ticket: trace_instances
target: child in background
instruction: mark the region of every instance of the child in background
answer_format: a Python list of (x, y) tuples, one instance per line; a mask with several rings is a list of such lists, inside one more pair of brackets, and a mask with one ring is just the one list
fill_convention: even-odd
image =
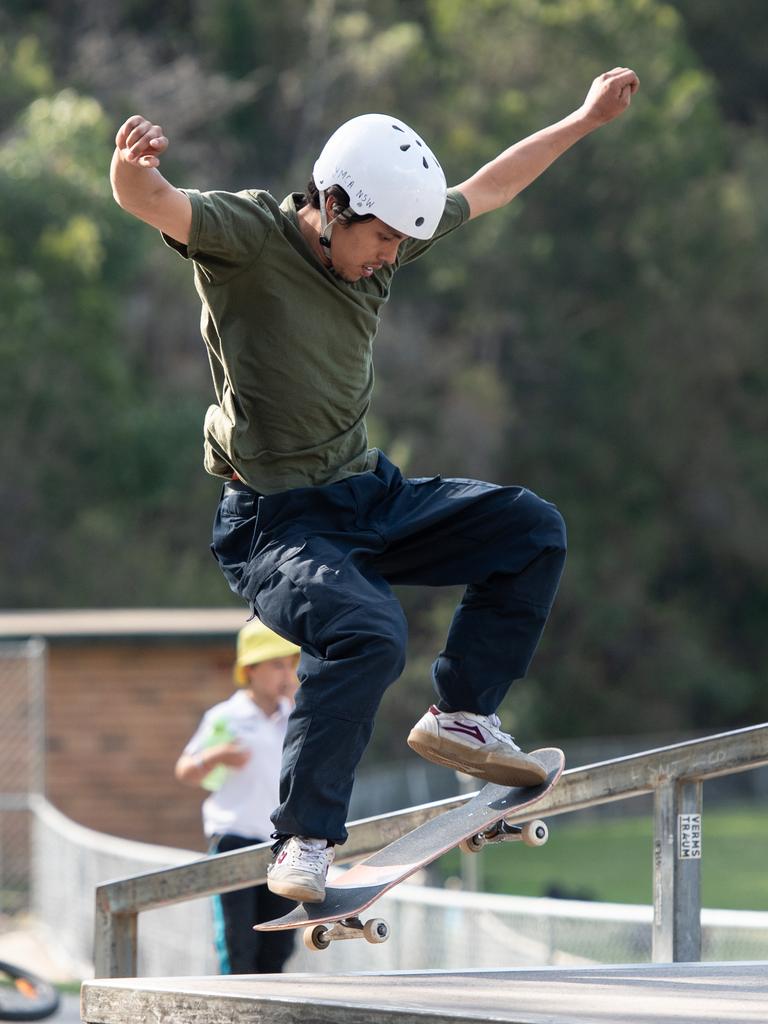
[[(274, 830), (269, 817), (278, 801), (282, 745), (298, 681), (296, 672), (300, 649), (255, 620), (247, 624), (238, 635), (234, 678), (239, 688), (229, 699), (208, 709), (177, 762), (174, 774), (181, 782), (205, 788), (210, 792), (202, 807), (204, 832), (211, 841), (211, 853), (223, 853), (267, 841)], [(285, 914), (294, 905), (261, 885), (215, 896), (216, 945), (222, 974), (280, 973), (293, 948), (293, 932), (254, 933), (253, 925)]]

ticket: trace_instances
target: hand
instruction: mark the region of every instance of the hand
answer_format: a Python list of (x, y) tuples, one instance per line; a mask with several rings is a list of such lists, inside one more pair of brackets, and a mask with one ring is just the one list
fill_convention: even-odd
[(249, 761), (251, 756), (248, 749), (236, 742), (231, 742), (209, 748), (207, 753), (211, 761), (215, 759), (215, 763), (236, 769), (244, 767)]
[(635, 72), (627, 68), (615, 68), (598, 76), (592, 83), (581, 109), (587, 118), (599, 125), (605, 124), (617, 117), (630, 105), (632, 95), (639, 89), (639, 80)]
[(169, 143), (167, 137), (163, 133), (161, 126), (152, 124), (141, 115), (134, 115), (127, 119), (117, 132), (115, 143), (121, 159), (128, 163), (147, 168), (157, 168), (160, 162), (159, 157), (168, 147)]

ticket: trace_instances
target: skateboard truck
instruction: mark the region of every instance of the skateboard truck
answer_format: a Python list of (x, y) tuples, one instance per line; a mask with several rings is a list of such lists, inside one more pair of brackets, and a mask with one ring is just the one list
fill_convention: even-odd
[(309, 949), (315, 951), (326, 949), (332, 941), (361, 938), (372, 944), (383, 943), (389, 938), (390, 930), (387, 922), (379, 918), (372, 918), (363, 923), (357, 916), (337, 921), (330, 926), (320, 924), (305, 928), (303, 935), (304, 945)]
[(459, 845), (459, 849), (465, 853), (478, 853), (485, 845), (503, 842), (520, 841), (529, 846), (540, 846), (546, 843), (550, 832), (545, 822), (539, 819), (528, 822), (522, 825), (510, 824), (502, 819), (486, 830), (477, 833), (462, 841)]
[[(374, 918), (362, 923), (359, 917), (349, 917), (335, 922), (330, 925), (318, 924), (305, 928), (303, 935), (304, 945), (309, 949), (315, 951), (326, 949), (333, 941), (350, 939), (363, 938), (370, 943), (382, 943), (389, 938), (390, 930), (387, 922), (379, 918)], [(485, 845), (503, 842), (520, 841), (529, 846), (540, 846), (547, 842), (549, 831), (545, 822), (540, 819), (533, 820), (522, 825), (510, 824), (502, 819), (487, 829), (474, 834), (459, 844), (459, 849), (466, 853), (478, 853)]]

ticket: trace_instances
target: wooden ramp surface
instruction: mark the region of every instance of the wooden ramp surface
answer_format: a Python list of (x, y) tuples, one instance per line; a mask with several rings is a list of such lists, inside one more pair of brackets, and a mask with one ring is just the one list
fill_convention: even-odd
[(576, 968), (368, 973), (341, 975), (309, 974), (221, 977), (108, 980), (86, 981), (82, 991), (82, 1018), (88, 1024), (294, 1024), (450, 1024), (479, 1021), (513, 1024), (729, 1024), (768, 1022), (768, 963), (661, 964)]

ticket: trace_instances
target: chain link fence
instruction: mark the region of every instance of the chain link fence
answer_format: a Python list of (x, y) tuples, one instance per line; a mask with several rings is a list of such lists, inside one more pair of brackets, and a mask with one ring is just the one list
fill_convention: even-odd
[[(70, 820), (41, 796), (33, 800), (34, 815), (31, 908), (35, 919), (54, 945), (58, 962), (66, 964), (73, 977), (88, 978), (93, 976), (95, 890), (98, 885), (107, 881), (180, 865), (199, 858), (201, 853), (128, 840), (94, 831)], [(198, 899), (143, 913), (139, 917), (139, 952), (138, 971), (141, 976), (201, 975), (217, 974), (218, 967), (214, 951), (211, 900)]]
[(29, 900), (30, 873), (31, 797), (42, 792), (44, 785), (44, 709), (45, 643), (38, 638), (23, 642), (0, 643), (0, 916), (9, 917), (27, 908)]

